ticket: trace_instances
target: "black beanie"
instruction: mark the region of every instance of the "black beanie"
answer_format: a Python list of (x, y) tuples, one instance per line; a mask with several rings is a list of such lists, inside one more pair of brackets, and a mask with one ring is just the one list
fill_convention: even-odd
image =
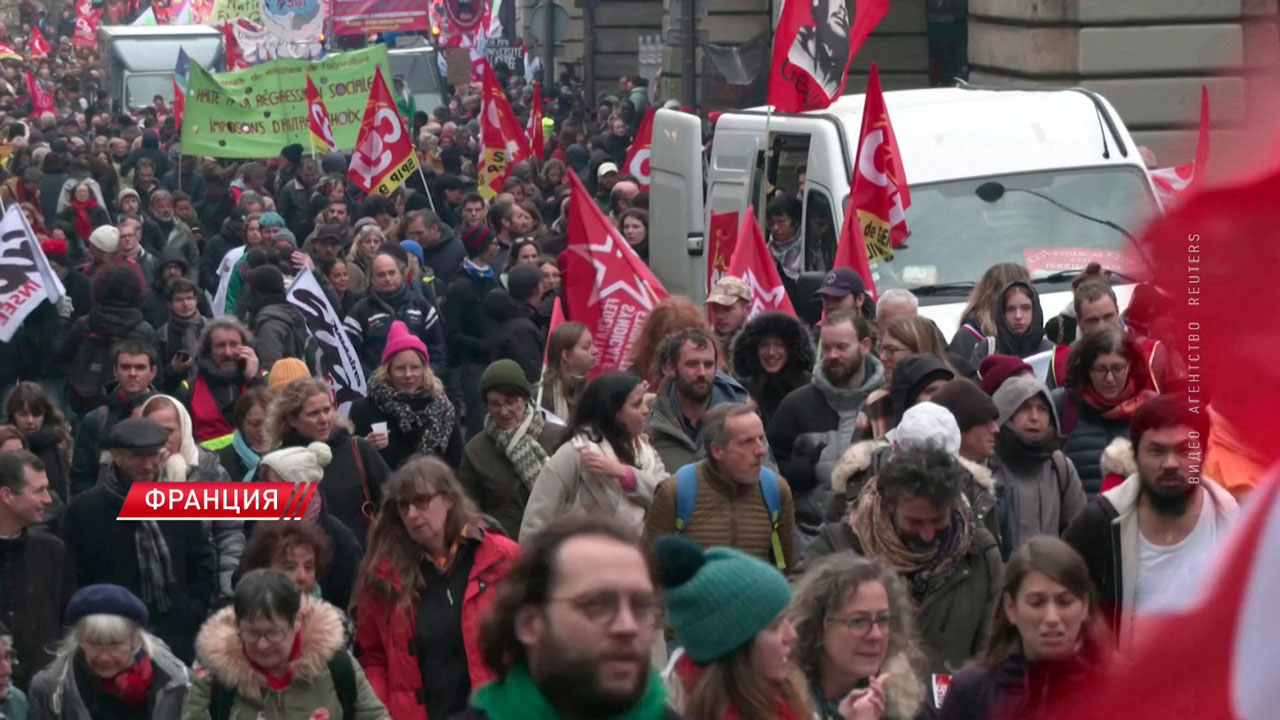
[(949, 410), (955, 418), (960, 430), (964, 432), (980, 424), (997, 420), (1000, 415), (993, 400), (979, 385), (965, 378), (956, 378), (944, 384), (932, 397), (931, 401)]
[(299, 163), (303, 154), (303, 148), (301, 144), (294, 143), (283, 147), (280, 155), (288, 160), (295, 165)]
[(265, 264), (254, 268), (247, 273), (246, 280), (254, 298), (260, 306), (277, 303), (285, 301), (285, 290), (283, 272), (274, 264)]
[(507, 284), (509, 293), (513, 299), (523, 302), (534, 296), (540, 286), (542, 279), (541, 270), (536, 266), (525, 264), (518, 264), (509, 271)]

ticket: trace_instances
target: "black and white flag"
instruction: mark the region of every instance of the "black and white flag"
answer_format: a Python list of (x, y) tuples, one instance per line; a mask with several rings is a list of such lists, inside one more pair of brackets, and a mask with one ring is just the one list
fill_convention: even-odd
[(56, 304), (66, 294), (63, 285), (50, 266), (19, 206), (11, 203), (0, 222), (0, 342), (9, 342), (27, 316), (44, 300)]
[(299, 308), (305, 315), (308, 331), (320, 349), (320, 371), (333, 387), (339, 412), (344, 415), (352, 402), (366, 395), (366, 382), (359, 358), (350, 340), (342, 328), (342, 323), (312, 272), (303, 270), (298, 274), (287, 290), (287, 297), (290, 303)]

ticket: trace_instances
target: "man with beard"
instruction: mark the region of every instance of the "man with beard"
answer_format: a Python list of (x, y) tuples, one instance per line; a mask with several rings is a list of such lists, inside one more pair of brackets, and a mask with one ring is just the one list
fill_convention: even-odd
[(1199, 582), (1207, 576), (1214, 561), (1216, 548), (1223, 542), (1240, 511), (1234, 498), (1216, 482), (1199, 474), (1200, 458), (1209, 434), (1209, 420), (1175, 395), (1160, 395), (1144, 403), (1134, 414), (1129, 429), (1138, 472), (1116, 487), (1100, 495), (1070, 525), (1062, 537), (1083, 556), (1099, 596), (1100, 605), (1123, 650), (1131, 640), (1134, 611), (1170, 610), (1194, 597)]
[(176, 387), (167, 386), (168, 393), (182, 400), (191, 417), (193, 437), (200, 446), (215, 452), (232, 443), (234, 430), (234, 408), (240, 396), (250, 388), (265, 384), (265, 372), (261, 372), (252, 334), (240, 321), (228, 316), (220, 316), (206, 323), (200, 337), (199, 352), (186, 378), (181, 380)]
[(201, 258), (198, 244), (189, 226), (175, 216), (173, 197), (169, 191), (161, 189), (151, 193), (148, 217), (142, 221), (141, 244), (153, 256), (159, 257), (167, 247), (178, 247), (187, 258), (188, 278), (197, 282)]
[(992, 534), (976, 520), (960, 489), (968, 480), (968, 471), (946, 450), (932, 444), (923, 448), (899, 449), (861, 493), (845, 524), (823, 528), (822, 537), (828, 541), (810, 545), (804, 556), (809, 563), (826, 553), (850, 550), (864, 556), (878, 559), (896, 571), (906, 582), (915, 612), (915, 625), (923, 641), (930, 673), (949, 673), (960, 667), (984, 647), (995, 603), (1000, 595), (1003, 567), (998, 545)]
[(498, 678), (474, 691), (469, 709), (455, 716), (455, 720), (524, 720), (528, 718), (589, 720), (622, 717), (638, 720), (680, 720), (678, 715), (666, 707), (665, 693), (657, 673), (650, 668), (650, 652), (661, 626), (661, 606), (649, 562), (625, 530), (604, 519), (582, 517), (550, 525), (530, 542), (497, 587), (498, 596), (481, 625), (481, 643), (485, 661)]
[(796, 389), (787, 395), (767, 423), (767, 433), (781, 472), (788, 480), (796, 497), (796, 524), (802, 534), (813, 535), (822, 521), (824, 511), (832, 498), (831, 476), (834, 466), (852, 443), (870, 436), (862, 410), (868, 396), (884, 384), (884, 366), (871, 351), (870, 328), (866, 320), (851, 309), (827, 315), (819, 334), (822, 365), (809, 384)]
[[(713, 285), (706, 299), (706, 308), (720, 352), (728, 358), (736, 338), (751, 314), (751, 291), (743, 280), (733, 276), (724, 276)], [(739, 374), (731, 364), (727, 370), (734, 375)]]

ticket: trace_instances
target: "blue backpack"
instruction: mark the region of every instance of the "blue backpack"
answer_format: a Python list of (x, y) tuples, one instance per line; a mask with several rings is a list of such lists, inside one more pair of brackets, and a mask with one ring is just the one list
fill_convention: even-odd
[[(770, 469), (762, 467), (760, 471), (760, 491), (770, 518), (771, 530), (770, 546), (778, 570), (786, 570), (786, 561), (782, 548), (780, 535), (781, 517), (779, 488), (776, 474)], [(678, 534), (684, 534), (696, 501), (697, 491), (696, 464), (689, 464), (679, 468), (676, 474), (676, 517), (675, 526)]]

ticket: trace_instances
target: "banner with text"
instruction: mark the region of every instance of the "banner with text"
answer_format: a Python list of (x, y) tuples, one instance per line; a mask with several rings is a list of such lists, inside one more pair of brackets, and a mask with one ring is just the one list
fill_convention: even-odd
[(28, 315), (44, 300), (56, 304), (65, 294), (64, 287), (52, 270), (18, 203), (11, 203), (0, 222), (0, 341), (8, 343)]
[(428, 0), (332, 0), (331, 7), (332, 33), (336, 35), (345, 34), (369, 34), (373, 33), (422, 31), (428, 29)]
[(354, 148), (376, 68), (381, 67), (384, 74), (389, 76), (386, 46), (379, 44), (366, 49), (330, 56), (321, 61), (276, 60), (238, 71), (211, 76), (196, 65), (192, 65), (184, 118), (182, 150), (184, 154), (231, 158), (274, 157), (286, 145), (297, 143), (309, 147), (310, 141), (305, 85), (309, 74), (324, 98), (337, 150)]
[(214, 0), (213, 4), (206, 19), (206, 24), (215, 26), (224, 21), (234, 21), (238, 19), (245, 19), (257, 24), (262, 24), (261, 7), (261, 0)]
[(366, 381), (360, 360), (348, 336), (342, 328), (342, 322), (312, 272), (299, 272), (285, 294), (290, 303), (302, 311), (310, 337), (315, 340), (320, 349), (319, 376), (328, 380), (334, 391), (336, 405), (344, 416), (350, 403), (365, 396)]

